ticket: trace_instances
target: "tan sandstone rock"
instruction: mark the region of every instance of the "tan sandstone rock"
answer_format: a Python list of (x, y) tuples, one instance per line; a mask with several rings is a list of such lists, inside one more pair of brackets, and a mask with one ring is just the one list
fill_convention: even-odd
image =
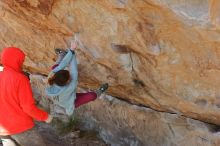
[(22, 48), (25, 52), (27, 56), (25, 64), (25, 68), (33, 73), (48, 74), (50, 66), (52, 65), (55, 57), (53, 50), (56, 47), (68, 47), (74, 33), (78, 33), (78, 38), (80, 42), (77, 52), (79, 63), (79, 79), (80, 87), (89, 88), (97, 87), (101, 83), (106, 82), (110, 82), (110, 88), (108, 94), (128, 101), (140, 105), (147, 106), (159, 111), (174, 113), (203, 121), (220, 125), (220, 80), (219, 76), (220, 60), (220, 53), (219, 14), (220, 2), (216, 0), (104, 0), (22, 0), (0, 0), (0, 49), (9, 46), (16, 46)]

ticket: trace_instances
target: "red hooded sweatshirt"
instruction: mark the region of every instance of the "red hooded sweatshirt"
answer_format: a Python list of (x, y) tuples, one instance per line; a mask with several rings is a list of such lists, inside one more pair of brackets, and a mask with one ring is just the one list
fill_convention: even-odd
[(33, 119), (40, 121), (45, 121), (48, 117), (48, 113), (36, 107), (34, 98), (33, 97), (32, 90), (28, 79), (22, 72), (22, 66), (25, 58), (25, 54), (18, 48), (5, 48), (1, 55), (1, 59), (4, 69), (0, 74), (0, 135), (10, 135), (20, 133), (32, 128), (34, 125)]

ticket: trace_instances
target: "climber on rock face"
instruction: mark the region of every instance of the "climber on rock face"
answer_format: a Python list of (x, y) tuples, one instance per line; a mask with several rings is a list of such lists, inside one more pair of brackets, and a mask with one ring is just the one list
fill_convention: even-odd
[[(93, 92), (81, 93), (76, 93), (78, 76), (77, 65), (75, 50), (77, 46), (77, 41), (72, 41), (70, 49), (65, 50), (61, 49), (55, 49), (55, 53), (59, 56), (49, 75), (48, 81), (49, 85), (46, 89), (46, 93), (49, 97), (49, 99), (53, 101), (54, 105), (60, 109), (63, 109), (64, 113), (65, 114), (70, 117), (73, 113), (74, 109), (84, 104), (94, 100), (107, 90), (108, 86), (108, 84), (106, 83), (100, 86), (101, 87)], [(68, 67), (69, 65), (69, 70), (65, 70), (65, 67)], [(56, 116), (56, 112), (54, 113), (55, 115), (53, 116)]]
[(35, 105), (35, 101), (32, 93), (31, 86), (28, 79), (22, 71), (22, 67), (25, 57), (23, 51), (18, 48), (11, 47), (3, 49), (1, 56), (1, 60), (4, 68), (0, 73), (0, 139), (2, 140), (3, 146), (16, 146), (15, 142), (23, 146), (37, 146), (41, 145), (42, 146), (46, 146), (41, 136), (38, 132), (36, 128), (34, 128), (34, 124), (33, 119), (40, 121), (44, 121), (50, 123), (52, 119), (52, 116), (48, 115), (48, 113), (40, 109)]

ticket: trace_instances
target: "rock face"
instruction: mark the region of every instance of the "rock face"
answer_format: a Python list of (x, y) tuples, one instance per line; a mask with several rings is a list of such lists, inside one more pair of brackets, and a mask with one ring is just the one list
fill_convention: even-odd
[(220, 134), (215, 132), (217, 127), (203, 123), (198, 121), (183, 117), (174, 114), (162, 113), (154, 111), (150, 109), (133, 106), (108, 96), (107, 96), (102, 99), (99, 99), (85, 106), (80, 107), (77, 111), (77, 117), (80, 117), (80, 122), (83, 128), (95, 130), (99, 131), (101, 137), (109, 144), (113, 146), (216, 146), (220, 145)]
[(162, 111), (176, 114), (203, 121), (220, 125), (220, 80), (218, 76), (220, 72), (220, 36), (219, 32), (220, 24), (220, 2), (216, 0), (138, 0), (134, 1), (130, 0), (77, 0), (71, 1), (65, 0), (0, 0), (0, 48), (14, 45), (21, 48), (26, 52), (27, 58), (25, 64), (25, 68), (33, 73), (46, 75), (55, 58), (55, 54), (52, 50), (56, 47), (67, 47), (74, 35), (77, 34), (77, 38), (80, 42), (77, 51), (79, 63), (79, 79), (80, 87), (89, 88), (93, 88), (104, 82), (109, 82), (111, 86), (107, 94), (117, 97), (135, 104), (153, 108), (158, 111)]
[[(220, 146), (220, 134), (218, 126), (209, 124), (199, 121), (184, 117), (177, 114), (171, 114), (163, 112), (158, 112), (151, 109), (130, 104), (124, 101), (122, 101), (110, 96), (102, 96), (94, 101), (80, 107), (75, 110), (75, 117), (78, 122), (78, 127), (83, 130), (88, 131), (97, 131), (102, 139), (108, 144), (112, 146)], [(31, 80), (33, 87), (34, 92), (36, 97), (40, 96), (45, 97), (43, 90), (45, 83), (46, 79), (38, 75), (31, 75)], [(48, 108), (48, 104), (40, 99), (46, 99), (44, 98), (38, 99), (43, 106)], [(44, 128), (44, 133), (48, 133), (51, 129)], [(73, 139), (74, 144), (78, 140)], [(68, 138), (67, 141), (71, 141), (71, 138)], [(50, 140), (53, 140), (55, 138), (50, 138)], [(54, 135), (53, 133), (48, 135)], [(89, 141), (86, 138), (85, 141)], [(82, 90), (81, 92), (86, 92)]]

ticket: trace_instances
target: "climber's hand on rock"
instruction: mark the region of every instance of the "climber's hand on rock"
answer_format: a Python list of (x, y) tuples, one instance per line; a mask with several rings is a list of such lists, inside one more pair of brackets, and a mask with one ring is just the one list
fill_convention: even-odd
[(71, 48), (71, 50), (75, 50), (77, 48), (78, 42), (76, 41), (72, 41), (71, 44), (70, 50)]

